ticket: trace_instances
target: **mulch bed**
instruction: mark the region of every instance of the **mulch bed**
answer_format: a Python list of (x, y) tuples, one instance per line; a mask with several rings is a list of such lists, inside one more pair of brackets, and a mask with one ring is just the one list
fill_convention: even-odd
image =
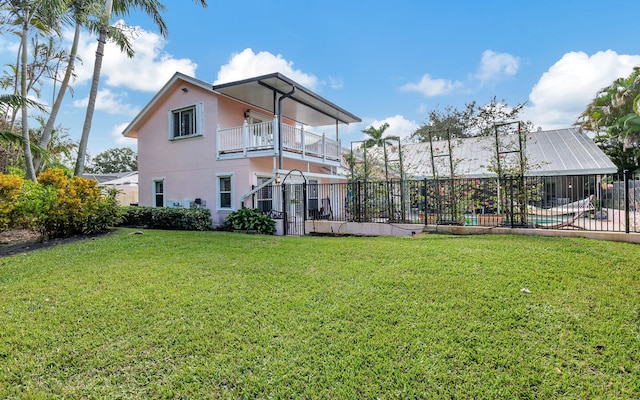
[(96, 236), (85, 236), (79, 235), (68, 238), (58, 239), (44, 240), (40, 233), (23, 229), (0, 232), (0, 257), (18, 254), (68, 243), (90, 238)]

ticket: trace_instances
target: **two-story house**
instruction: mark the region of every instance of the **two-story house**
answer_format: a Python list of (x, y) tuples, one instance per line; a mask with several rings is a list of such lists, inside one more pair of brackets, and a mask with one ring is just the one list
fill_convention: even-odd
[[(304, 179), (309, 184), (344, 182), (345, 177), (337, 173), (342, 164), (342, 147), (338, 132), (339, 126), (362, 121), (357, 116), (341, 108), (279, 73), (275, 73), (231, 83), (213, 85), (177, 72), (160, 90), (126, 128), (122, 135), (138, 140), (139, 204), (143, 206), (167, 207), (208, 207), (212, 212), (214, 225), (220, 224), (228, 214), (244, 205), (257, 207), (264, 211), (278, 208), (272, 204), (271, 183), (286, 179), (286, 183), (296, 183)], [(320, 209), (320, 202), (312, 193), (307, 196), (307, 210)], [(315, 132), (313, 127), (323, 127), (333, 133)]]

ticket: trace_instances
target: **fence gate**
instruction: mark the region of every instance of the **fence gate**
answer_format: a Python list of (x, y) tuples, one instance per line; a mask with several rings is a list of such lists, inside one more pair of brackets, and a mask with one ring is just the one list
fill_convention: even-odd
[(529, 194), (525, 182), (524, 177), (507, 177), (499, 179), (498, 191), (499, 193), (500, 210), (504, 217), (503, 225), (514, 228), (517, 227), (528, 227), (526, 211), (526, 207), (529, 202)]
[(283, 218), (284, 234), (291, 236), (301, 236), (305, 234), (304, 226), (306, 210), (305, 211), (306, 197), (305, 184), (282, 184), (283, 196), (283, 207), (284, 213)]

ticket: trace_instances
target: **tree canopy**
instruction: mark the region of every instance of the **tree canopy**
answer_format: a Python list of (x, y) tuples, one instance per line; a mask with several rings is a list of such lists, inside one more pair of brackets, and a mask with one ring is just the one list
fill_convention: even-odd
[(107, 150), (100, 153), (92, 159), (92, 166), (86, 169), (92, 173), (107, 173), (128, 172), (137, 171), (137, 154), (132, 149), (124, 147), (126, 148), (116, 148)]
[[(507, 122), (518, 121), (526, 103), (520, 103), (512, 107), (503, 100), (498, 101), (495, 95), (488, 103), (481, 106), (475, 101), (466, 104), (462, 110), (448, 105), (443, 111), (436, 109), (429, 112), (427, 122), (416, 130), (411, 136), (411, 140), (415, 142), (428, 142), (431, 134), (432, 140), (443, 140), (447, 138), (447, 133), (453, 137), (460, 138), (489, 135), (493, 133), (493, 129), (496, 124)], [(528, 121), (523, 121), (523, 128), (528, 131), (533, 130), (533, 124)]]
[[(47, 163), (43, 156), (45, 150), (58, 145), (50, 142), (55, 141), (56, 119), (66, 92), (71, 91), (70, 84), (73, 78), (81, 29), (98, 35), (99, 41), (87, 112), (80, 142), (77, 146), (76, 175), (82, 174), (86, 157), (86, 149), (97, 90), (104, 44), (110, 40), (129, 56), (134, 56), (125, 25), (110, 23), (115, 18), (126, 18), (133, 12), (140, 12), (149, 16), (164, 38), (169, 31), (160, 13), (167, 9), (159, 0), (10, 0), (0, 2), (0, 31), (10, 33), (21, 39), (16, 52), (15, 65), (6, 65), (0, 80), (0, 89), (11, 89), (9, 95), (40, 99), (42, 87), (53, 87), (53, 93), (44, 128), (39, 130), (38, 141), (34, 142), (28, 122), (34, 116), (29, 113), (26, 105), (16, 105), (3, 100), (0, 106), (1, 128), (10, 133), (20, 134), (22, 150), (19, 157), (28, 179), (35, 181), (37, 171)], [(72, 26), (74, 30), (73, 42), (68, 50), (62, 47), (62, 34), (65, 26)], [(197, 4), (206, 8), (206, 0), (191, 0)], [(16, 144), (12, 142), (10, 150), (12, 161)], [(34, 143), (39, 149), (34, 150)]]
[(625, 170), (635, 171), (639, 169), (640, 153), (640, 67), (635, 67), (632, 73), (627, 78), (618, 78), (610, 85), (598, 91), (595, 97), (580, 116), (576, 124), (580, 129), (596, 133), (595, 141), (618, 167), (620, 171)]

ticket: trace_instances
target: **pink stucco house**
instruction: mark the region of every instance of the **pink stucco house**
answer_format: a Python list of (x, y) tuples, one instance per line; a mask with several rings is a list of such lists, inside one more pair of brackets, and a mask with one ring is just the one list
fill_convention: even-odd
[[(310, 184), (345, 182), (345, 178), (337, 173), (342, 164), (342, 146), (338, 134), (339, 126), (362, 121), (357, 117), (279, 73), (275, 73), (231, 83), (213, 85), (177, 72), (150, 101), (123, 132), (125, 136), (138, 140), (139, 202), (140, 206), (171, 207), (208, 207), (212, 213), (214, 225), (222, 223), (226, 215), (244, 205), (260, 207), (264, 212), (276, 207), (272, 203), (270, 185), (286, 178), (286, 183), (295, 183), (304, 178)], [(320, 204), (316, 198), (315, 203), (307, 205), (311, 211)], [(316, 132), (313, 127), (325, 127)]]

